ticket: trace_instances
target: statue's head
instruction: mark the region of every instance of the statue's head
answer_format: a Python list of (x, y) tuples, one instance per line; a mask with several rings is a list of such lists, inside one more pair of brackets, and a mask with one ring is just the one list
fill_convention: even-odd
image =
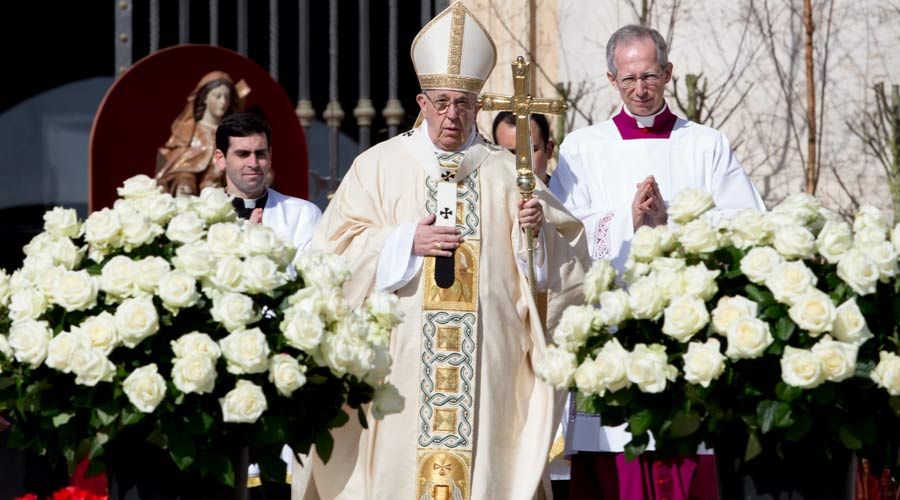
[(238, 110), (238, 96), (234, 85), (230, 79), (221, 78), (209, 82), (200, 87), (197, 92), (194, 103), (194, 117), (196, 121), (202, 120), (207, 111), (216, 122), (220, 121), (227, 115)]

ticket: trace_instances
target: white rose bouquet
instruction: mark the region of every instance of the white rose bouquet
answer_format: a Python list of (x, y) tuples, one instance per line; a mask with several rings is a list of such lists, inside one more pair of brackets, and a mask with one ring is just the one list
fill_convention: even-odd
[(578, 390), (577, 404), (581, 410), (601, 414), (604, 425), (626, 424), (633, 437), (625, 452), (633, 457), (647, 449), (652, 434), (657, 455), (693, 454), (700, 443), (732, 450), (738, 442), (739, 456), (749, 460), (765, 451), (770, 456), (789, 456), (793, 450), (812, 449), (823, 456), (851, 451), (897, 473), (900, 469), (900, 281), (897, 277), (900, 225), (890, 232), (885, 214), (865, 206), (853, 222), (828, 219), (815, 198), (804, 194), (791, 197), (767, 215), (743, 210), (730, 221), (716, 221), (704, 214), (714, 206), (710, 196), (699, 190), (689, 190), (676, 197), (669, 212), (678, 226), (674, 230), (675, 245), (660, 245), (654, 229), (638, 229), (625, 270), (623, 288), (610, 275), (610, 263), (599, 260), (585, 285), (586, 306), (572, 306), (552, 333), (553, 344), (537, 374), (556, 388)]
[(391, 330), (401, 320), (394, 295), (376, 294), (354, 311), (340, 290), (350, 273), (338, 256), (309, 253), (295, 256), (293, 247), (268, 228), (238, 220), (223, 189), (205, 188), (199, 197), (171, 198), (146, 175), (127, 179), (113, 208), (104, 208), (80, 222), (74, 210), (56, 208), (45, 214), (45, 230), (26, 245), (24, 265), (10, 276), (0, 272), (0, 414), (12, 422), (7, 445), (76, 464), (87, 456), (95, 466), (117, 459), (110, 450), (128, 449), (127, 439), (160, 445), (180, 469), (229, 484), (235, 479), (233, 465), (225, 458), (246, 447), (264, 477), (283, 480), (286, 470), (279, 454), (286, 443), (297, 453), (308, 453), (314, 443), (321, 459), (328, 460), (332, 446), (331, 430), (348, 422), (347, 408), (355, 409), (360, 422), (401, 411), (404, 403), (394, 387), (383, 383), (390, 370), (389, 342)]

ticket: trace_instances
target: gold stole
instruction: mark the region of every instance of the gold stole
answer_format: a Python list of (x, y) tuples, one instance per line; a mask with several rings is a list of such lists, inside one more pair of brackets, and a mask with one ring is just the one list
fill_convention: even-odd
[[(456, 168), (444, 160), (456, 161), (459, 166), (462, 153), (441, 158), (442, 172), (441, 179), (428, 177), (426, 181), (428, 191), (427, 206), (429, 213), (452, 215), (465, 240), (454, 254), (454, 284), (445, 289), (438, 287), (434, 280), (435, 258), (426, 256), (423, 272), (424, 294), (417, 443), (417, 492), (415, 500), (470, 500), (474, 438), (478, 331), (478, 291), (481, 231), (480, 186), (477, 166), (463, 164)], [(438, 192), (447, 190), (447, 182), (456, 183), (456, 209), (440, 205)]]

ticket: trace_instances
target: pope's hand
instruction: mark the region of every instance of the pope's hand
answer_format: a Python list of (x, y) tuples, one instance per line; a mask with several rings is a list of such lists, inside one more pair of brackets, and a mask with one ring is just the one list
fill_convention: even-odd
[(539, 235), (543, 221), (543, 209), (538, 198), (532, 198), (526, 202), (519, 201), (519, 209), (518, 216), (519, 224), (522, 229), (532, 228), (535, 236)]
[(458, 248), (463, 239), (460, 235), (460, 231), (455, 227), (442, 227), (433, 225), (436, 219), (435, 215), (431, 214), (420, 221), (416, 227), (412, 253), (419, 256), (439, 256), (448, 257), (452, 256), (452, 250)]

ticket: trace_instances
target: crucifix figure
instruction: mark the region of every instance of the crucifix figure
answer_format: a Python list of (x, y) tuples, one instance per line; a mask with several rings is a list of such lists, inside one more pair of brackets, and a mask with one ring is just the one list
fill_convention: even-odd
[[(566, 112), (567, 106), (563, 99), (532, 98), (530, 86), (530, 62), (526, 62), (522, 56), (518, 56), (512, 67), (514, 87), (514, 94), (510, 96), (486, 93), (480, 96), (481, 109), (488, 111), (509, 111), (516, 115), (516, 157), (517, 183), (522, 201), (530, 200), (536, 185), (532, 163), (532, 151), (529, 117), (532, 113), (559, 115)], [(528, 279), (532, 294), (536, 294), (534, 259), (534, 233), (530, 229), (526, 231), (526, 242), (528, 266)]]

